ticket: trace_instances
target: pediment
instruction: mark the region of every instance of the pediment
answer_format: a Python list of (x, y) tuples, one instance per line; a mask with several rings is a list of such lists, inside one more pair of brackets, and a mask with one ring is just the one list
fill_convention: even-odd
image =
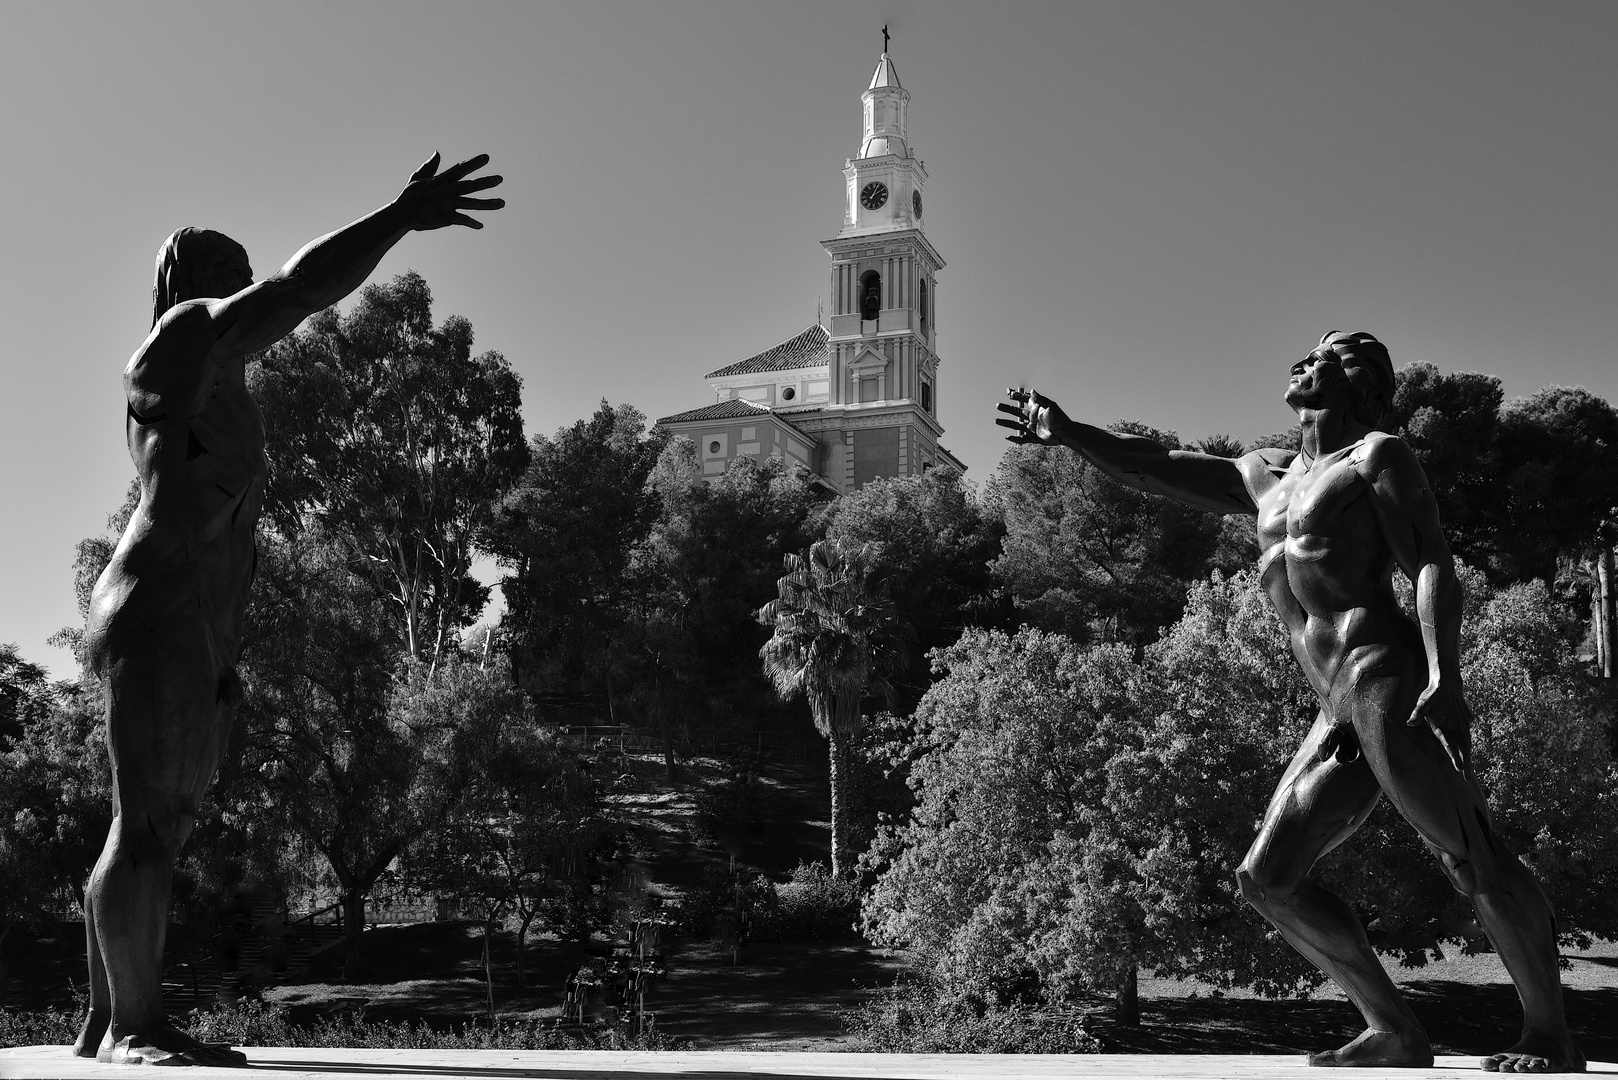
[(849, 365), (849, 370), (856, 372), (878, 371), (885, 370), (888, 363), (888, 359), (867, 344)]

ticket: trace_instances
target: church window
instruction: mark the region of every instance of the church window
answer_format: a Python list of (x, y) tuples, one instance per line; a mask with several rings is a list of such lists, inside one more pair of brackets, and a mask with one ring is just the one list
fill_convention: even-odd
[(922, 408), (926, 411), (931, 412), (933, 407), (932, 402), (932, 388), (930, 383), (922, 382), (920, 389), (920, 396)]
[(722, 445), (720, 441), (715, 440), (710, 442), (708, 449), (710, 454), (717, 455), (722, 452)]
[(796, 391), (794, 387), (788, 386), (781, 389), (781, 396), (783, 400), (790, 401), (794, 399), (796, 395)]
[(922, 280), (919, 284), (918, 293), (918, 311), (921, 322), (925, 324), (928, 319), (928, 289), (926, 281)]
[(862, 321), (877, 321), (882, 304), (881, 285), (881, 274), (872, 269), (861, 276), (860, 283), (860, 304)]

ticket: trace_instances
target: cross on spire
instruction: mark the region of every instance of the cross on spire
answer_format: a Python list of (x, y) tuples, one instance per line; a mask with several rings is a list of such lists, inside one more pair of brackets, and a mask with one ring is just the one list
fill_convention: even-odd
[(882, 29), (884, 40), (883, 53), (886, 54), (889, 50), (889, 36), (888, 26), (885, 24)]

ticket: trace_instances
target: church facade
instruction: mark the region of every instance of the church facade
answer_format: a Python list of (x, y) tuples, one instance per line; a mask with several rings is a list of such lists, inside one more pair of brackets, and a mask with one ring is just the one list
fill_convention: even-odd
[(716, 398), (711, 404), (659, 419), (657, 426), (694, 441), (706, 477), (721, 475), (733, 459), (781, 457), (805, 466), (833, 491), (850, 491), (876, 478), (914, 475), (942, 465), (964, 472), (964, 465), (939, 443), (944, 430), (938, 421), (937, 276), (945, 262), (924, 231), (925, 166), (911, 151), (905, 132), (909, 94), (900, 84), (890, 55), (884, 52), (863, 95), (864, 129), (859, 155), (846, 161), (844, 171), (846, 209), (841, 231), (821, 244), (831, 259), (830, 316), (763, 352), (707, 373), (706, 379)]

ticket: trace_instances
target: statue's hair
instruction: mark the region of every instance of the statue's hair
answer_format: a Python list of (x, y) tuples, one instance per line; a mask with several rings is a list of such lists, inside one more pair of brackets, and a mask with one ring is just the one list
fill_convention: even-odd
[(1359, 366), (1371, 375), (1375, 388), (1381, 391), (1383, 402), (1382, 417), (1388, 416), (1392, 408), (1396, 385), (1393, 365), (1387, 347), (1373, 335), (1365, 332), (1342, 333), (1331, 331), (1322, 336), (1320, 346), (1324, 347), (1341, 345), (1350, 347)]
[(217, 231), (193, 227), (185, 227), (175, 231), (162, 244), (157, 255), (153, 293), (153, 327), (180, 299), (180, 290), (187, 283), (192, 268), (204, 265), (223, 265), (239, 261), (246, 266), (248, 259), (247, 252), (239, 243)]

